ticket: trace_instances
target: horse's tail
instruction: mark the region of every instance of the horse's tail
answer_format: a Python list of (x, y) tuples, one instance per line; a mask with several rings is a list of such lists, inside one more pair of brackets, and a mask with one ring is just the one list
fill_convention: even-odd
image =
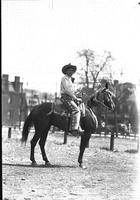
[(25, 144), (28, 138), (29, 132), (29, 131), (32, 125), (32, 112), (30, 112), (30, 113), (27, 117), (24, 123), (23, 129), (22, 132), (22, 136), (21, 141), (22, 143), (25, 142)]

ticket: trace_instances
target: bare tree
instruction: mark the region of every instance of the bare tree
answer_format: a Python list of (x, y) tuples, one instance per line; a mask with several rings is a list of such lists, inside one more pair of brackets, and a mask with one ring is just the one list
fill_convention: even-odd
[[(90, 83), (92, 83), (92, 91), (95, 91), (96, 87), (97, 82), (98, 84), (99, 75), (105, 73), (105, 71), (109, 65), (109, 62), (114, 59), (109, 51), (105, 51), (103, 56), (101, 56), (95, 55), (94, 51), (89, 49), (85, 49), (79, 52), (78, 53), (79, 57), (84, 57), (85, 59), (85, 64), (83, 68), (85, 75), (85, 80), (87, 88), (89, 88)], [(108, 75), (109, 76), (110, 76), (109, 72)]]
[[(97, 81), (99, 77), (100, 74), (106, 72), (104, 71), (108, 69), (105, 69), (108, 67), (108, 63), (111, 62), (109, 61), (113, 59), (111, 54), (110, 52), (106, 52), (106, 54), (103, 59), (103, 61), (99, 61), (101, 62), (99, 64), (93, 63), (91, 69), (91, 73), (93, 81), (93, 90), (95, 90)], [(109, 72), (107, 76), (108, 76), (109, 78), (110, 74)]]
[(85, 73), (86, 81), (86, 85), (88, 89), (89, 85), (89, 68), (91, 63), (94, 62), (95, 54), (94, 56), (94, 51), (93, 51), (89, 49), (85, 49), (79, 52), (77, 52), (79, 56), (80, 57), (84, 57), (85, 59), (85, 67), (83, 69)]

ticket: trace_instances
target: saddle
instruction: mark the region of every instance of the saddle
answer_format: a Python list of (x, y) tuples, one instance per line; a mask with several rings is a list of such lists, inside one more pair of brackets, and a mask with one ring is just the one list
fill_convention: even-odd
[(54, 112), (58, 113), (62, 115), (67, 115), (65, 116), (70, 117), (70, 114), (68, 110), (65, 106), (61, 101), (60, 99), (56, 99), (56, 101), (54, 103)]
[[(54, 103), (54, 112), (56, 112), (60, 114), (65, 115), (69, 117), (70, 117), (70, 114), (68, 110), (65, 106), (60, 99), (56, 99), (56, 101)], [(81, 117), (85, 117), (85, 107), (84, 103), (81, 103), (79, 106), (81, 113)]]

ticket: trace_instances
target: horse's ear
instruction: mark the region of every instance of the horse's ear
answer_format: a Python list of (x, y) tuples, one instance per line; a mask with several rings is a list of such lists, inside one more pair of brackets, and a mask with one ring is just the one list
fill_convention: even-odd
[(108, 89), (108, 83), (106, 81), (105, 88)]

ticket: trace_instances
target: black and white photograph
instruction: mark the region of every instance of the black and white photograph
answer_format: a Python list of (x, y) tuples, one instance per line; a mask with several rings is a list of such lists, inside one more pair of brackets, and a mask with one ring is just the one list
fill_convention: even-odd
[(140, 127), (140, 1), (136, 0), (1, 0), (1, 98), (2, 102), (1, 133), (2, 186), (1, 191), (2, 200), (140, 200), (140, 151), (139, 147)]

